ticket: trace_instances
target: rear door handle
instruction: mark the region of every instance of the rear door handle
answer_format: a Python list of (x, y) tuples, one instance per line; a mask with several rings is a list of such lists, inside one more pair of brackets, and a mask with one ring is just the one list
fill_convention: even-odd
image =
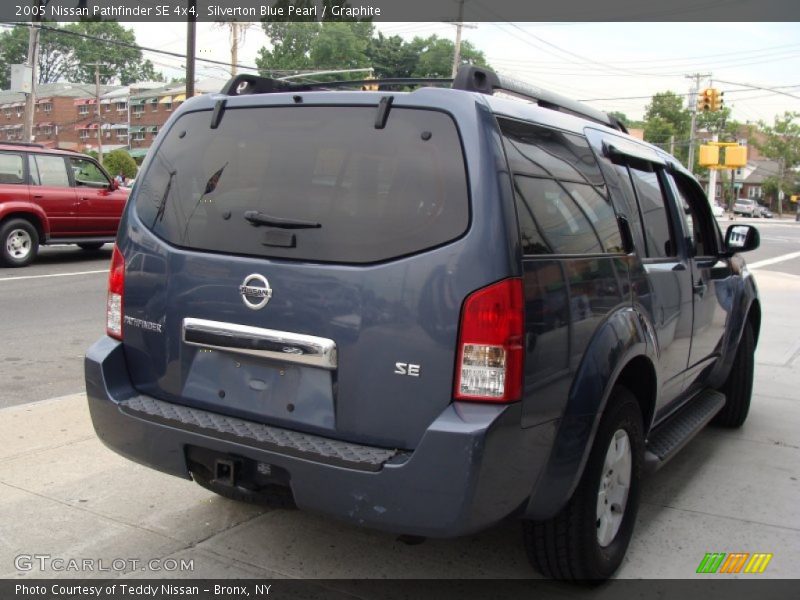
[(35, 199), (43, 199), (44, 196), (42, 195), (37, 194), (32, 197)]
[(702, 297), (705, 293), (707, 289), (707, 285), (702, 279), (693, 285), (693, 289), (695, 293)]

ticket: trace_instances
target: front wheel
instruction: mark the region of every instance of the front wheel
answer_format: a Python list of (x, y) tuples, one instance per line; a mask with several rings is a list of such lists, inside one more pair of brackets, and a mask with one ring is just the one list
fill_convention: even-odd
[(600, 424), (582, 477), (572, 497), (559, 514), (545, 522), (524, 521), (523, 526), (524, 540), (529, 560), (535, 568), (548, 577), (573, 580), (604, 580), (611, 576), (621, 564), (632, 536), (638, 505), (644, 449), (644, 439), (641, 410), (634, 395), (621, 385), (613, 390)]
[(22, 267), (32, 263), (38, 253), (39, 245), (39, 237), (36, 228), (28, 221), (24, 219), (12, 219), (0, 226), (0, 256), (4, 265), (11, 267)]
[(754, 375), (754, 362), (755, 340), (751, 323), (746, 323), (740, 340), (729, 376), (720, 390), (726, 397), (726, 403), (713, 419), (711, 424), (729, 428), (737, 428), (742, 426), (748, 415), (751, 400)]

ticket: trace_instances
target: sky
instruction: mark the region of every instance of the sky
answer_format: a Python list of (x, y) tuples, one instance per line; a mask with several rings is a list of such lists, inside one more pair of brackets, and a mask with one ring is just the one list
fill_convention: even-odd
[[(800, 23), (467, 23), (462, 36), (485, 54), (491, 66), (501, 73), (588, 103), (602, 110), (624, 112), (630, 119), (641, 119), (652, 94), (668, 90), (687, 95), (694, 83), (685, 76), (696, 73), (712, 75), (701, 80), (701, 89), (711, 84), (725, 92), (725, 105), (731, 107), (733, 119), (743, 122), (765, 121), (770, 123), (785, 111), (800, 111)], [(123, 23), (133, 28), (140, 45), (184, 54), (186, 47), (186, 26), (181, 23)], [(230, 61), (227, 26), (210, 23), (197, 23), (197, 57)], [(451, 23), (376, 23), (376, 28), (386, 35), (399, 35), (406, 39), (435, 34), (455, 40), (455, 27)], [(269, 43), (259, 24), (253, 24), (239, 53), (239, 64), (254, 66), (258, 50)], [(184, 60), (145, 52), (157, 69), (172, 77), (182, 75)], [(197, 77), (227, 78), (228, 74), (224, 67), (197, 63)]]

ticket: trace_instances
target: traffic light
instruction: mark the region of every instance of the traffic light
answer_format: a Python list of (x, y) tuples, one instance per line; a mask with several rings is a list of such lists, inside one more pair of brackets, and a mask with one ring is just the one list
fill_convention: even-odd
[(723, 100), (724, 93), (716, 89), (712, 88), (712, 93), (711, 106), (710, 110), (714, 112), (722, 110), (724, 106), (724, 98)]
[(699, 148), (698, 164), (705, 167), (718, 165), (720, 153), (719, 146), (703, 144)]
[(729, 146), (725, 148), (725, 156), (724, 165), (729, 168), (740, 168), (746, 166), (747, 162), (747, 147), (735, 145), (736, 146)]
[(697, 109), (700, 111), (706, 112), (711, 110), (712, 103), (714, 90), (711, 88), (707, 88), (700, 91), (697, 101)]

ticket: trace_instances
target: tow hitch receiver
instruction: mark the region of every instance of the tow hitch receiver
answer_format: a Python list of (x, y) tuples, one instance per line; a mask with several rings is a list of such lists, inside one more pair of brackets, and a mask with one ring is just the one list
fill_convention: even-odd
[(216, 459), (214, 470), (214, 481), (219, 484), (234, 487), (236, 483), (237, 478), (240, 468), (238, 461), (226, 459)]

